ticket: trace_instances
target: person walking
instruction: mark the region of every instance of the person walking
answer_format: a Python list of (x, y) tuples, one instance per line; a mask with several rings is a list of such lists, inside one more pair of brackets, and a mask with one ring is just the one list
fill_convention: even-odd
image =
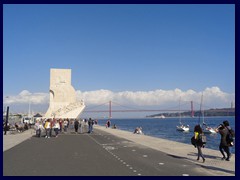
[(46, 131), (46, 135), (45, 138), (50, 138), (50, 125), (51, 127), (50, 123), (50, 119), (47, 119), (47, 120), (44, 125), (45, 131)]
[(42, 123), (38, 120), (36, 120), (35, 127), (36, 133), (36, 137), (40, 137), (39, 138), (41, 137), (41, 132), (43, 128)]
[(62, 132), (63, 123), (61, 118), (59, 121), (60, 128), (60, 132)]
[(74, 122), (75, 133), (76, 132), (77, 133), (78, 132), (79, 122), (76, 118)]
[(83, 132), (84, 120), (80, 120), (79, 125), (80, 130), (80, 134), (84, 133)]
[(111, 124), (110, 120), (108, 120), (107, 123), (107, 128), (110, 128)]
[(59, 120), (57, 120), (54, 125), (53, 127), (55, 132), (55, 136), (57, 139), (60, 129), (60, 125)]
[(55, 119), (51, 119), (50, 122), (50, 134), (49, 132), (50, 136), (51, 138), (52, 136), (52, 132), (54, 124), (56, 120)]
[(224, 122), (223, 120), (223, 125), (227, 128), (228, 132), (228, 134), (226, 140), (228, 144), (230, 150), (230, 154), (231, 152), (230, 146), (231, 148), (234, 144), (235, 132), (234, 131), (230, 126), (229, 122), (226, 120)]
[(89, 117), (88, 123), (89, 129), (88, 133), (92, 133), (93, 131), (93, 127), (94, 121), (90, 118)]
[(202, 152), (202, 147), (204, 147), (204, 145), (201, 139), (201, 137), (203, 134), (203, 133), (202, 129), (200, 125), (196, 125), (194, 128), (194, 137), (196, 141), (196, 147), (198, 151), (198, 155), (197, 160), (199, 160), (200, 156), (203, 160), (203, 164), (205, 161), (205, 159)]
[(64, 128), (64, 132), (67, 132), (68, 125), (68, 121), (65, 119), (63, 123)]
[[(227, 141), (226, 139), (229, 132), (229, 129), (228, 131), (227, 126), (229, 126), (229, 125), (228, 121), (227, 123), (225, 122), (224, 124), (220, 124), (216, 130), (216, 132), (217, 132), (221, 135), (220, 146), (219, 144), (219, 149), (222, 155), (223, 155), (222, 160), (230, 161), (231, 154), (229, 148), (229, 144), (228, 146)], [(227, 157), (225, 156), (227, 155)], [(225, 154), (226, 152), (226, 155)]]

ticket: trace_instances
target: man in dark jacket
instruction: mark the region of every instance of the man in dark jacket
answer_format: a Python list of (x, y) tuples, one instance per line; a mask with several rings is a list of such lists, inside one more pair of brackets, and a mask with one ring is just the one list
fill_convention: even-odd
[(76, 118), (74, 124), (75, 132), (77, 133), (78, 132), (79, 122)]
[(93, 129), (93, 127), (94, 121), (90, 118), (89, 117), (88, 123), (89, 129), (88, 133), (92, 133)]
[[(222, 159), (223, 160), (229, 161), (230, 159), (231, 154), (229, 150), (229, 147), (226, 140), (227, 135), (229, 132), (227, 128), (222, 124), (220, 124), (218, 128), (216, 130), (221, 136), (221, 138), (219, 148), (220, 151), (223, 156)], [(226, 152), (227, 156), (227, 159), (226, 157), (224, 152)]]

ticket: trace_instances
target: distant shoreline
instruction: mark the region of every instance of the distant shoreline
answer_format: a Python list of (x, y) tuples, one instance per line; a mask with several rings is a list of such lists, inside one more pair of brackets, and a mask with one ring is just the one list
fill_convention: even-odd
[[(160, 120), (173, 119), (180, 118), (176, 116), (177, 117), (167, 117), (163, 118), (149, 117), (133, 117), (127, 118), (129, 117), (119, 118), (97, 118), (95, 119), (102, 120), (107, 120), (111, 119), (109, 120), (114, 119), (118, 120), (121, 119), (137, 119), (135, 120), (140, 119), (156, 119)], [(226, 117), (236, 117), (234, 116), (206, 116), (203, 118), (213, 118), (224, 117), (228, 118)], [(181, 117), (183, 118), (187, 118), (191, 119), (189, 118), (195, 119), (200, 117), (194, 116), (196, 117), (191, 117), (187, 116), (185, 117)]]

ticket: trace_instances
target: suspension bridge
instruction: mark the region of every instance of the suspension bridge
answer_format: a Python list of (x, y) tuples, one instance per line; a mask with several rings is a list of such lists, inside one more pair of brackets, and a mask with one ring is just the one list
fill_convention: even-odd
[[(179, 106), (163, 109), (142, 109), (130, 107), (123, 105), (120, 104), (116, 102), (110, 101), (104, 103), (93, 107), (87, 106), (85, 110), (83, 111), (86, 113), (108, 113), (108, 117), (111, 118), (113, 113), (118, 112), (126, 113), (133, 112), (158, 112), (167, 113), (186, 112), (190, 112), (192, 117), (194, 117), (194, 102), (192, 101), (187, 101), (183, 104), (181, 106), (185, 106), (189, 104), (189, 108), (187, 110), (186, 106), (185, 109), (181, 109), (179, 104)], [(209, 108), (208, 111), (220, 112), (224, 110), (220, 109), (212, 109), (208, 107)], [(230, 111), (231, 112), (236, 111), (234, 110)], [(114, 109), (117, 107), (118, 107), (118, 109)], [(201, 111), (203, 111), (202, 109)]]

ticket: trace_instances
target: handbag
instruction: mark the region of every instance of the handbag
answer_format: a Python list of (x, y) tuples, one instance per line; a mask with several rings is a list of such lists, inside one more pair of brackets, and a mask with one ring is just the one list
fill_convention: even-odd
[(191, 139), (191, 142), (194, 147), (196, 147), (197, 140), (196, 140), (194, 135)]

